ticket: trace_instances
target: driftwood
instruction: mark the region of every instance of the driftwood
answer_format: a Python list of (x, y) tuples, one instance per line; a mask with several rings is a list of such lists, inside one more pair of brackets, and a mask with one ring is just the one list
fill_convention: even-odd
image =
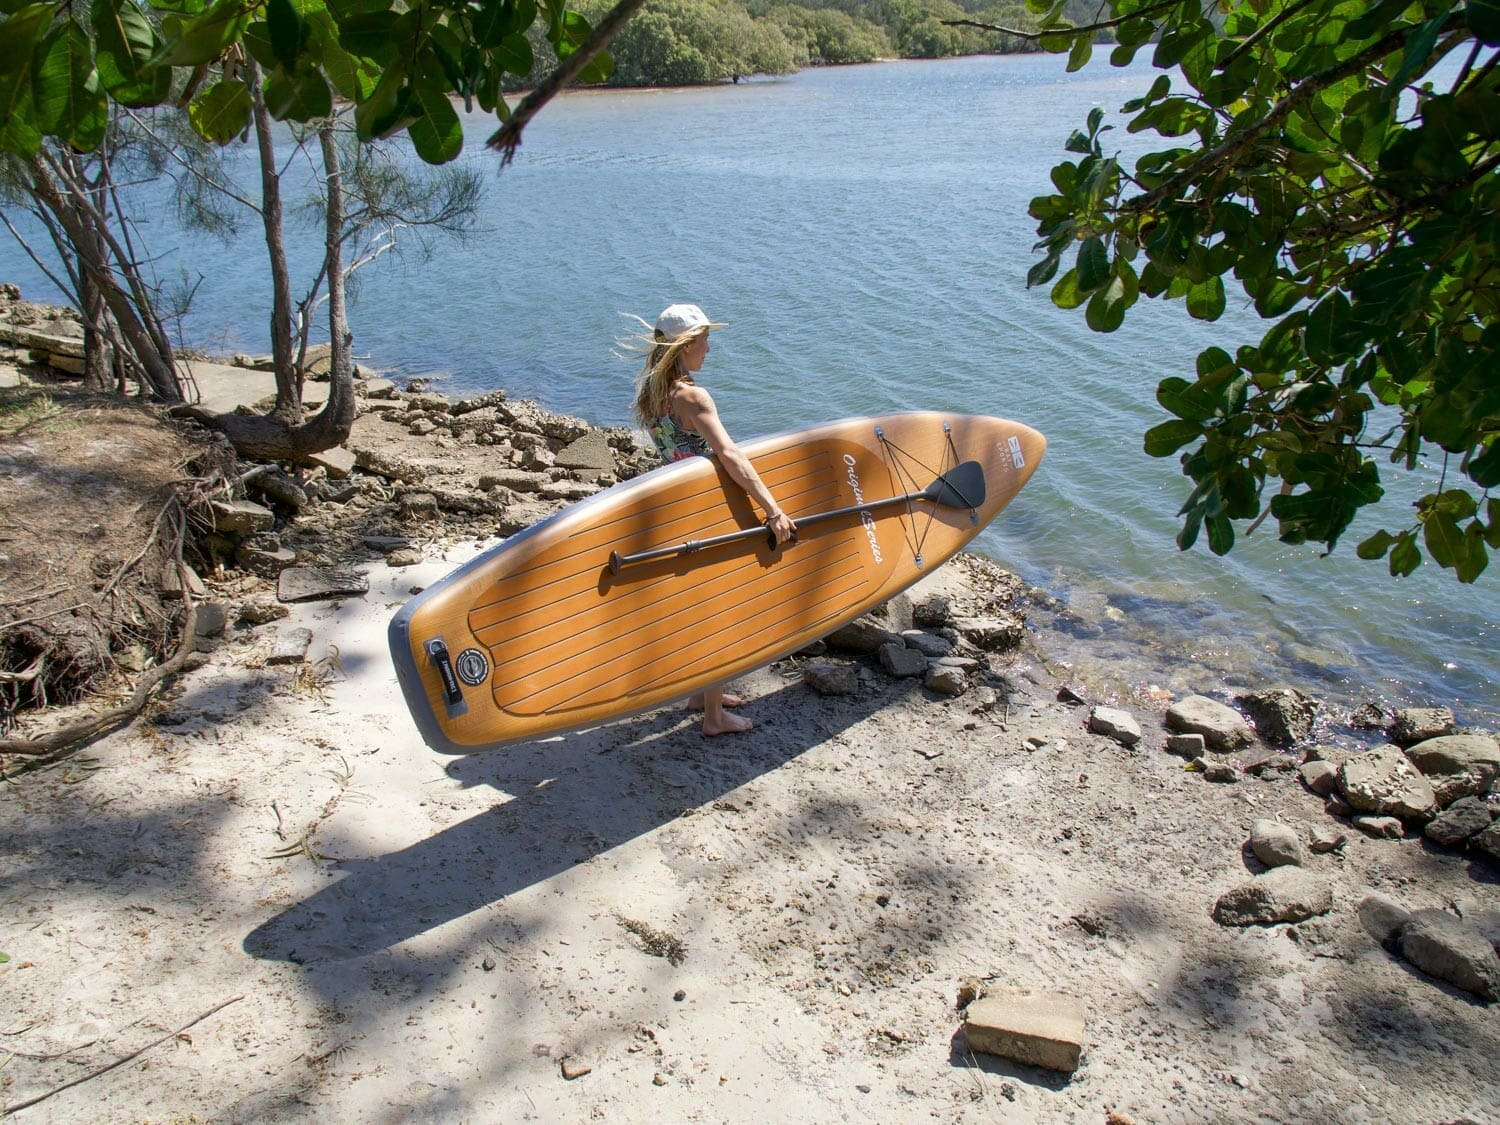
[(132, 1052), (108, 1064), (29, 1099), (5, 1107), (0, 1112), (0, 1116), (7, 1116), (39, 1103), (63, 1091), (98, 1077), (129, 1062), (164, 1042), (175, 1038), (205, 1019), (233, 1003), (243, 999), (243, 995), (237, 995), (216, 1005), (187, 1023)]

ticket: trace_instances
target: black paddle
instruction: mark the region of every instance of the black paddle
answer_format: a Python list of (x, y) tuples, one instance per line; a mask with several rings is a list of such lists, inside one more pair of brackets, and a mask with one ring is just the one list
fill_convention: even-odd
[[(800, 517), (795, 522), (799, 530), (822, 522), (918, 501), (927, 501), (942, 507), (975, 510), (985, 502), (985, 480), (983, 468), (978, 461), (968, 461), (943, 474), (922, 490)], [(701, 540), (689, 540), (678, 545), (649, 550), (623, 556), (614, 551), (610, 553), (609, 567), (611, 574), (619, 574), (623, 567), (662, 558), (695, 553), (706, 548), (768, 536), (772, 549), (776, 546), (774, 534), (766, 527), (748, 528)]]

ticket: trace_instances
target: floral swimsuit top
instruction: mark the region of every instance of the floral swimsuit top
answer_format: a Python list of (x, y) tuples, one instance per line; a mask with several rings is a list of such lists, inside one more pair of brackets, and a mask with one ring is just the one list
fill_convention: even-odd
[(668, 463), (696, 456), (713, 456), (712, 450), (704, 437), (683, 427), (674, 420), (669, 411), (648, 428), (652, 440), (664, 461)]

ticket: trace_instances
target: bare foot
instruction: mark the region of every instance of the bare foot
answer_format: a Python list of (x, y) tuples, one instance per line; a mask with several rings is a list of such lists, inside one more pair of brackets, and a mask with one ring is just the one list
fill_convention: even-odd
[[(730, 693), (725, 693), (722, 698), (721, 705), (726, 708), (738, 708), (746, 705), (748, 700)], [(689, 709), (703, 710), (705, 706), (704, 696), (700, 693), (691, 697), (688, 702)]]
[(711, 736), (734, 733), (743, 733), (753, 728), (753, 721), (745, 717), (723, 713), (721, 723), (711, 723), (709, 719), (705, 718), (702, 730), (704, 735)]

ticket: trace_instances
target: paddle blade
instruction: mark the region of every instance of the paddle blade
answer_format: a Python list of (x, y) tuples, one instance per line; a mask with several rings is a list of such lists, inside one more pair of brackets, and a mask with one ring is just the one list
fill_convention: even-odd
[(963, 509), (977, 509), (983, 505), (986, 493), (984, 470), (978, 461), (966, 461), (939, 477), (922, 492), (923, 497), (941, 506)]

